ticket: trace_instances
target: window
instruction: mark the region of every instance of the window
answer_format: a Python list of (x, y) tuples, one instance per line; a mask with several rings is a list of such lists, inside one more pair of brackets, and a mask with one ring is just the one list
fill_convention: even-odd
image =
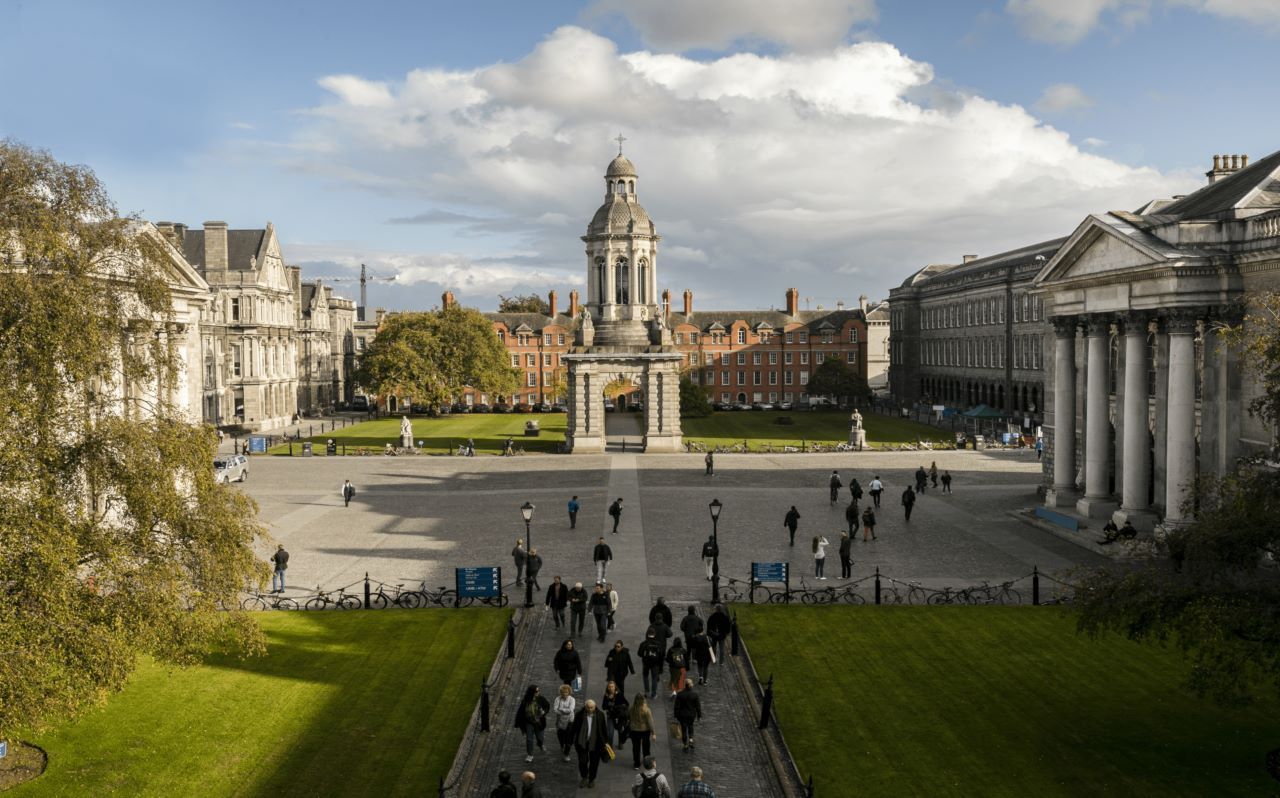
[(1033, 320), (1040, 320), (1042, 309), (1042, 298), (1036, 297), (1033, 304)]
[(742, 386), (746, 384), (746, 372), (741, 370), (737, 371), (737, 385)]
[(726, 386), (730, 384), (730, 373), (727, 371), (721, 371), (721, 384)]
[(847, 354), (847, 362), (851, 364), (857, 364), (857, 351), (849, 351)]
[(778, 384), (778, 372), (775, 370), (771, 370), (769, 373), (769, 384), (775, 386)]
[(746, 329), (739, 329), (737, 332), (737, 343), (741, 345), (746, 343)]
[(800, 370), (800, 385), (807, 385), (809, 377), (809, 372), (806, 370)]
[(770, 332), (765, 331), (758, 334), (760, 343), (764, 344), (768, 344), (770, 342), (771, 334)]
[(531, 367), (536, 367), (536, 355), (532, 354), (526, 354), (526, 366)]
[(673, 339), (674, 343), (678, 345), (683, 344), (683, 334), (678, 332), (673, 334)]
[(752, 356), (753, 365), (761, 365), (761, 352), (754, 352)]
[(552, 345), (552, 334), (547, 333), (543, 335), (544, 341), (544, 346), (548, 346)]
[(715, 355), (711, 353), (706, 353), (705, 357), (705, 361), (706, 365), (714, 365), (715, 361)]
[(720, 366), (729, 366), (729, 353), (721, 353), (720, 358)]
[(742, 352), (738, 352), (736, 358), (738, 365), (745, 365), (746, 361), (746, 355)]
[(785, 334), (785, 342), (789, 344), (793, 342), (793, 333), (789, 332)]
[(858, 334), (856, 328), (850, 328), (849, 333), (848, 339), (848, 343), (855, 344), (858, 342)]
[(355, 339), (356, 349), (358, 351), (365, 351), (366, 347), (366, 339), (362, 337)]
[(803, 350), (800, 354), (800, 363), (803, 365), (807, 365), (809, 362), (809, 352)]
[(777, 392), (769, 392), (769, 403), (776, 403), (778, 400), (778, 396)]
[(519, 367), (520, 363), (519, 356), (518, 354), (511, 354), (511, 363), (512, 367)]
[(777, 352), (769, 352), (769, 365), (776, 365), (778, 361)]
[(565, 335), (562, 333), (557, 335), (557, 344), (561, 346), (565, 345)]
[(231, 320), (236, 321), (240, 320), (240, 299), (237, 297), (232, 297), (230, 301), (230, 316)]
[(695, 353), (688, 353), (688, 362), (689, 366), (693, 367), (697, 367), (698, 355)]
[(824, 362), (825, 358), (825, 352), (820, 351), (815, 354), (815, 360), (816, 364), (820, 365)]
[(721, 401), (726, 402), (730, 401), (730, 394), (727, 392), (721, 392)]
[(788, 370), (784, 372), (784, 381), (785, 385), (793, 385), (793, 372)]
[(499, 339), (505, 343), (505, 332), (500, 329), (496, 331), (496, 333)]
[(695, 344), (699, 343), (699, 332), (689, 332), (689, 341), (691, 344)]
[(758, 386), (762, 384), (761, 372), (757, 370), (753, 372), (753, 385)]
[(785, 352), (784, 355), (784, 361), (785, 365), (793, 365), (793, 352)]
[(543, 366), (552, 366), (552, 355), (548, 353), (543, 355)]
[(242, 364), (241, 347), (238, 345), (232, 345), (232, 375), (239, 378), (242, 374)]
[(798, 342), (802, 344), (807, 343), (808, 339), (807, 332), (803, 331), (798, 333)]

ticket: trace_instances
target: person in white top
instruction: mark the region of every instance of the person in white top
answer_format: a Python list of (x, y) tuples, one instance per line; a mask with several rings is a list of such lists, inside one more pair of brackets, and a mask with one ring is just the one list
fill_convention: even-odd
[(555, 720), (557, 737), (565, 763), (571, 761), (571, 750), (573, 746), (573, 728), (574, 717), (577, 709), (570, 685), (561, 685), (559, 694), (553, 703), (552, 709)]
[(813, 554), (815, 562), (815, 570), (817, 578), (821, 580), (825, 580), (824, 571), (824, 567), (826, 555), (826, 548), (829, 544), (828, 539), (823, 536), (815, 536), (813, 539)]
[(874, 503), (875, 508), (880, 508), (881, 497), (884, 487), (878, 475), (869, 483), (868, 489)]

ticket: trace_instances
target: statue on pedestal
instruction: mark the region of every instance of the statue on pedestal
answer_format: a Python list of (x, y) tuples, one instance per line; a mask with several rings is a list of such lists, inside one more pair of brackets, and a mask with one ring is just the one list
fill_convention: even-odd
[(594, 335), (594, 327), (590, 312), (586, 307), (581, 308), (581, 318), (579, 330), (579, 341), (580, 345), (588, 347), (593, 345)]
[(413, 439), (412, 426), (407, 416), (402, 416), (400, 427), (400, 446), (404, 448), (413, 448)]
[(862, 422), (863, 418), (860, 412), (855, 408), (851, 416), (851, 422), (850, 426), (852, 430), (860, 430), (862, 427)]
[(861, 451), (866, 445), (866, 433), (862, 426), (863, 418), (859, 411), (855, 408), (850, 418), (848, 443), (852, 446), (856, 447)]

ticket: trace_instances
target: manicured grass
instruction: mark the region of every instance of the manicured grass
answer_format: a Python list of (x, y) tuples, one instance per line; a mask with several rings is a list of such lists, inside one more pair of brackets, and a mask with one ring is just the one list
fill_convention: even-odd
[[(554, 452), (564, 440), (567, 415), (563, 413), (514, 414), (457, 414), (437, 418), (410, 416), (416, 442), (421, 439), (424, 453), (439, 454), (454, 451), (469, 438), (473, 438), (478, 454), (500, 454), (507, 437), (513, 438), (516, 446), (531, 452)], [(386, 443), (398, 445), (400, 433), (400, 415), (356, 424), (320, 435), (302, 438), (316, 444), (313, 449), (315, 456), (324, 456), (326, 439), (333, 438), (341, 448), (345, 444), (347, 454), (354, 455), (358, 447), (366, 447), (369, 454), (381, 454)], [(542, 433), (537, 438), (524, 436), (525, 423), (530, 420), (538, 420)], [(270, 454), (288, 454), (290, 447), (286, 444), (269, 449)], [(294, 454), (301, 455), (300, 443), (294, 442)]]
[(1226, 710), (1190, 696), (1178, 686), (1186, 668), (1176, 652), (1144, 647), (1116, 637), (1094, 641), (1076, 635), (1072, 617), (1054, 608), (1018, 607), (739, 607), (739, 622), (761, 679), (774, 675), (778, 718), (803, 775), (813, 775), (818, 796), (1234, 796), (1275, 795), (1277, 787), (1264, 770), (1265, 752), (1280, 745), (1274, 720), (1279, 707), (1273, 700), (1245, 710)]
[[(802, 442), (831, 444), (848, 441), (849, 412), (822, 410), (818, 411), (797, 410), (793, 411), (717, 411), (704, 418), (683, 418), (682, 425), (686, 441), (699, 441), (709, 446), (721, 446), (739, 443), (746, 437), (753, 449), (768, 444), (778, 447), (788, 445), (799, 446)], [(869, 447), (884, 444), (914, 443), (919, 439), (943, 442), (954, 438), (950, 433), (911, 421), (866, 412), (863, 417)], [(788, 425), (776, 423), (780, 417), (789, 417), (793, 423)]]
[(434, 794), (437, 779), (448, 771), (478, 695), (479, 685), (499, 649), (510, 612), (486, 609), (263, 613), (260, 621), (269, 638), (269, 655), (245, 660), (217, 657), (186, 671), (144, 662), (125, 690), (100, 710), (32, 741), (49, 751), (46, 775), (13, 790), (13, 796), (188, 796), (309, 795), (342, 796)]

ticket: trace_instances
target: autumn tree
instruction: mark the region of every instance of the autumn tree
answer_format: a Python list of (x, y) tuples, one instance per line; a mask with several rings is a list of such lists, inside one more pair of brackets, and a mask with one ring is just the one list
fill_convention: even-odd
[(477, 311), (455, 306), (429, 312), (403, 313), (386, 317), (362, 359), (355, 380), (379, 395), (394, 395), (421, 404), (437, 406), (446, 405), (469, 388), (479, 393), (508, 396), (518, 388), (518, 371), (511, 367), (506, 349), (495, 334), (492, 323)]
[(550, 307), (547, 300), (536, 294), (529, 294), (510, 297), (499, 295), (500, 301), (498, 311), (505, 313), (536, 313), (544, 315), (550, 315)]
[(256, 559), (251, 545), (261, 532), (252, 500), (214, 480), (215, 434), (211, 428), (193, 424), (171, 400), (179, 363), (166, 329), (172, 318), (165, 258), (177, 256), (153, 227), (119, 215), (103, 186), (88, 168), (61, 164), (47, 153), (0, 141), (0, 418), (0, 690), (0, 739), (74, 715), (125, 684), (140, 653), (178, 664), (194, 663), (212, 649), (245, 655), (262, 649), (262, 635), (249, 617), (233, 608), (245, 584), (265, 580), (266, 566)]
[(544, 401), (549, 401), (554, 402), (559, 399), (567, 397), (568, 389), (567, 369), (559, 367), (552, 372), (550, 380), (544, 385)]
[(808, 394), (818, 396), (828, 396), (837, 401), (842, 398), (856, 401), (869, 396), (870, 392), (867, 381), (847, 365), (842, 358), (830, 354), (816, 369), (808, 384)]

